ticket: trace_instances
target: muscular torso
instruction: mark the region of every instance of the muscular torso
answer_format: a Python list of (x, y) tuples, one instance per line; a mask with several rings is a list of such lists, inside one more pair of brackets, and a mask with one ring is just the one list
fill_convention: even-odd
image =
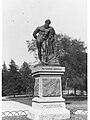
[(46, 28), (43, 27), (45, 26), (42, 26), (38, 28), (40, 29), (39, 34), (44, 35), (49, 33), (51, 28), (50, 27), (46, 29)]
[[(33, 35), (35, 39), (36, 36), (37, 35), (37, 39), (40, 40), (45, 37), (48, 38), (49, 36), (54, 36), (55, 35), (55, 32), (54, 30), (53, 27), (50, 26), (47, 28), (44, 27), (44, 25), (36, 28), (36, 30), (34, 31)], [(38, 34), (38, 35), (37, 35)]]

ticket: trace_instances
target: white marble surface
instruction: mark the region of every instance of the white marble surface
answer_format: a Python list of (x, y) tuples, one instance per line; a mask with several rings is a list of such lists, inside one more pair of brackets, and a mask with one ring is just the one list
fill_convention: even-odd
[(40, 108), (44, 109), (49, 108), (65, 108), (65, 99), (64, 99), (61, 97), (38, 97), (40, 98), (36, 97), (32, 99), (32, 107), (37, 109)]
[(30, 106), (28, 105), (23, 104), (18, 102), (12, 101), (2, 101), (2, 112), (8, 111), (12, 111), (25, 110), (29, 110), (30, 108)]
[(55, 66), (36, 66), (38, 67), (33, 67), (32, 69), (32, 73), (36, 72), (37, 71), (47, 71), (45, 72), (52, 71), (56, 72), (54, 71), (59, 72), (65, 72), (65, 67)]
[(38, 108), (40, 109), (35, 109), (32, 107), (31, 107), (29, 112), (28, 113), (27, 117), (33, 120), (58, 120), (70, 118), (70, 114), (69, 110), (68, 110), (65, 108), (58, 108), (60, 109), (54, 108), (44, 109), (42, 109)]
[(33, 98), (34, 101), (43, 102), (48, 102), (51, 101), (49, 102), (54, 101), (64, 101), (65, 103), (65, 99), (61, 97), (37, 97)]

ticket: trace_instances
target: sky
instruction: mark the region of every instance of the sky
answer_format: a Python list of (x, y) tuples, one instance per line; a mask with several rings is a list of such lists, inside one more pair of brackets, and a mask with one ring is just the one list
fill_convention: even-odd
[(44, 24), (45, 19), (49, 18), (52, 21), (51, 26), (53, 26), (57, 34), (61, 33), (66, 34), (74, 38), (80, 39), (80, 40), (85, 42), (86, 45), (87, 43), (87, 5), (86, 0), (3, 0), (2, 13), (3, 11), (2, 29), (3, 27), (2, 34), (3, 34), (2, 37), (3, 38), (2, 43), (2, 62), (4, 62), (5, 60), (6, 65), (10, 64), (11, 59), (13, 59), (17, 65), (21, 66), (25, 60), (27, 63), (35, 61), (34, 60), (34, 55), (29, 53), (28, 50), (26, 42), (26, 40), (30, 40), (33, 38), (32, 34), (36, 27)]

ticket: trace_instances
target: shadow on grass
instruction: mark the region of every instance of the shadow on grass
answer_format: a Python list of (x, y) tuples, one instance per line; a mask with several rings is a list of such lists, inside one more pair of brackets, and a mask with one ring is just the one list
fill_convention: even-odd
[(32, 103), (32, 97), (19, 97), (17, 98), (10, 98), (11, 101), (15, 101), (28, 105), (30, 105), (31, 107)]
[(63, 96), (63, 98), (67, 101), (82, 101), (87, 100), (87, 96)]
[[(32, 101), (33, 97), (27, 96), (19, 96), (15, 97), (9, 97), (3, 101), (16, 101), (24, 104), (32, 106), (30, 105), (32, 105)], [(72, 104), (73, 101), (80, 102), (78, 101), (84, 102), (82, 101), (87, 101), (87, 96), (63, 96), (63, 97), (65, 100), (67, 105)]]

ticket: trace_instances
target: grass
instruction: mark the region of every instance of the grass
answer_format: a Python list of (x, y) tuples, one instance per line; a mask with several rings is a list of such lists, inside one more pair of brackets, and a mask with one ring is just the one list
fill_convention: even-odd
[(87, 97), (85, 96), (67, 96), (65, 97), (64, 97), (66, 101), (66, 108), (72, 111), (81, 110), (85, 110), (86, 112), (87, 108)]
[(86, 111), (87, 109), (87, 101), (71, 101), (68, 105), (66, 102), (66, 108), (72, 111), (81, 110), (82, 110)]
[[(76, 96), (63, 96), (64, 99), (65, 97), (66, 103), (66, 108), (70, 110), (71, 111), (81, 110), (85, 110), (86, 112), (87, 108), (87, 98), (86, 97)], [(9, 98), (6, 100), (15, 101), (28, 105), (30, 105), (31, 107), (32, 103), (32, 97), (17, 97), (15, 98), (11, 97), (13, 98)], [(13, 117), (5, 117), (1, 119), (4, 120), (29, 120), (29, 119), (25, 117), (27, 116), (20, 116), (16, 117), (12, 116)], [(86, 115), (82, 116), (83, 115), (79, 116), (81, 115), (77, 116), (79, 115), (72, 115), (72, 119), (69, 120), (87, 120), (87, 116)]]
[[(66, 103), (66, 107), (67, 109), (76, 111), (77, 110), (87, 110), (87, 97), (83, 96), (63, 96), (64, 100), (65, 98)], [(32, 97), (25, 96), (27, 97), (23, 96), (22, 97), (18, 97), (12, 98), (14, 97), (11, 98), (6, 99), (8, 100), (15, 101), (28, 105), (30, 105), (31, 107), (32, 103)]]
[(30, 97), (17, 97), (13, 98), (7, 98), (12, 101), (16, 101), (24, 104), (29, 105), (31, 106), (32, 104), (32, 98)]

